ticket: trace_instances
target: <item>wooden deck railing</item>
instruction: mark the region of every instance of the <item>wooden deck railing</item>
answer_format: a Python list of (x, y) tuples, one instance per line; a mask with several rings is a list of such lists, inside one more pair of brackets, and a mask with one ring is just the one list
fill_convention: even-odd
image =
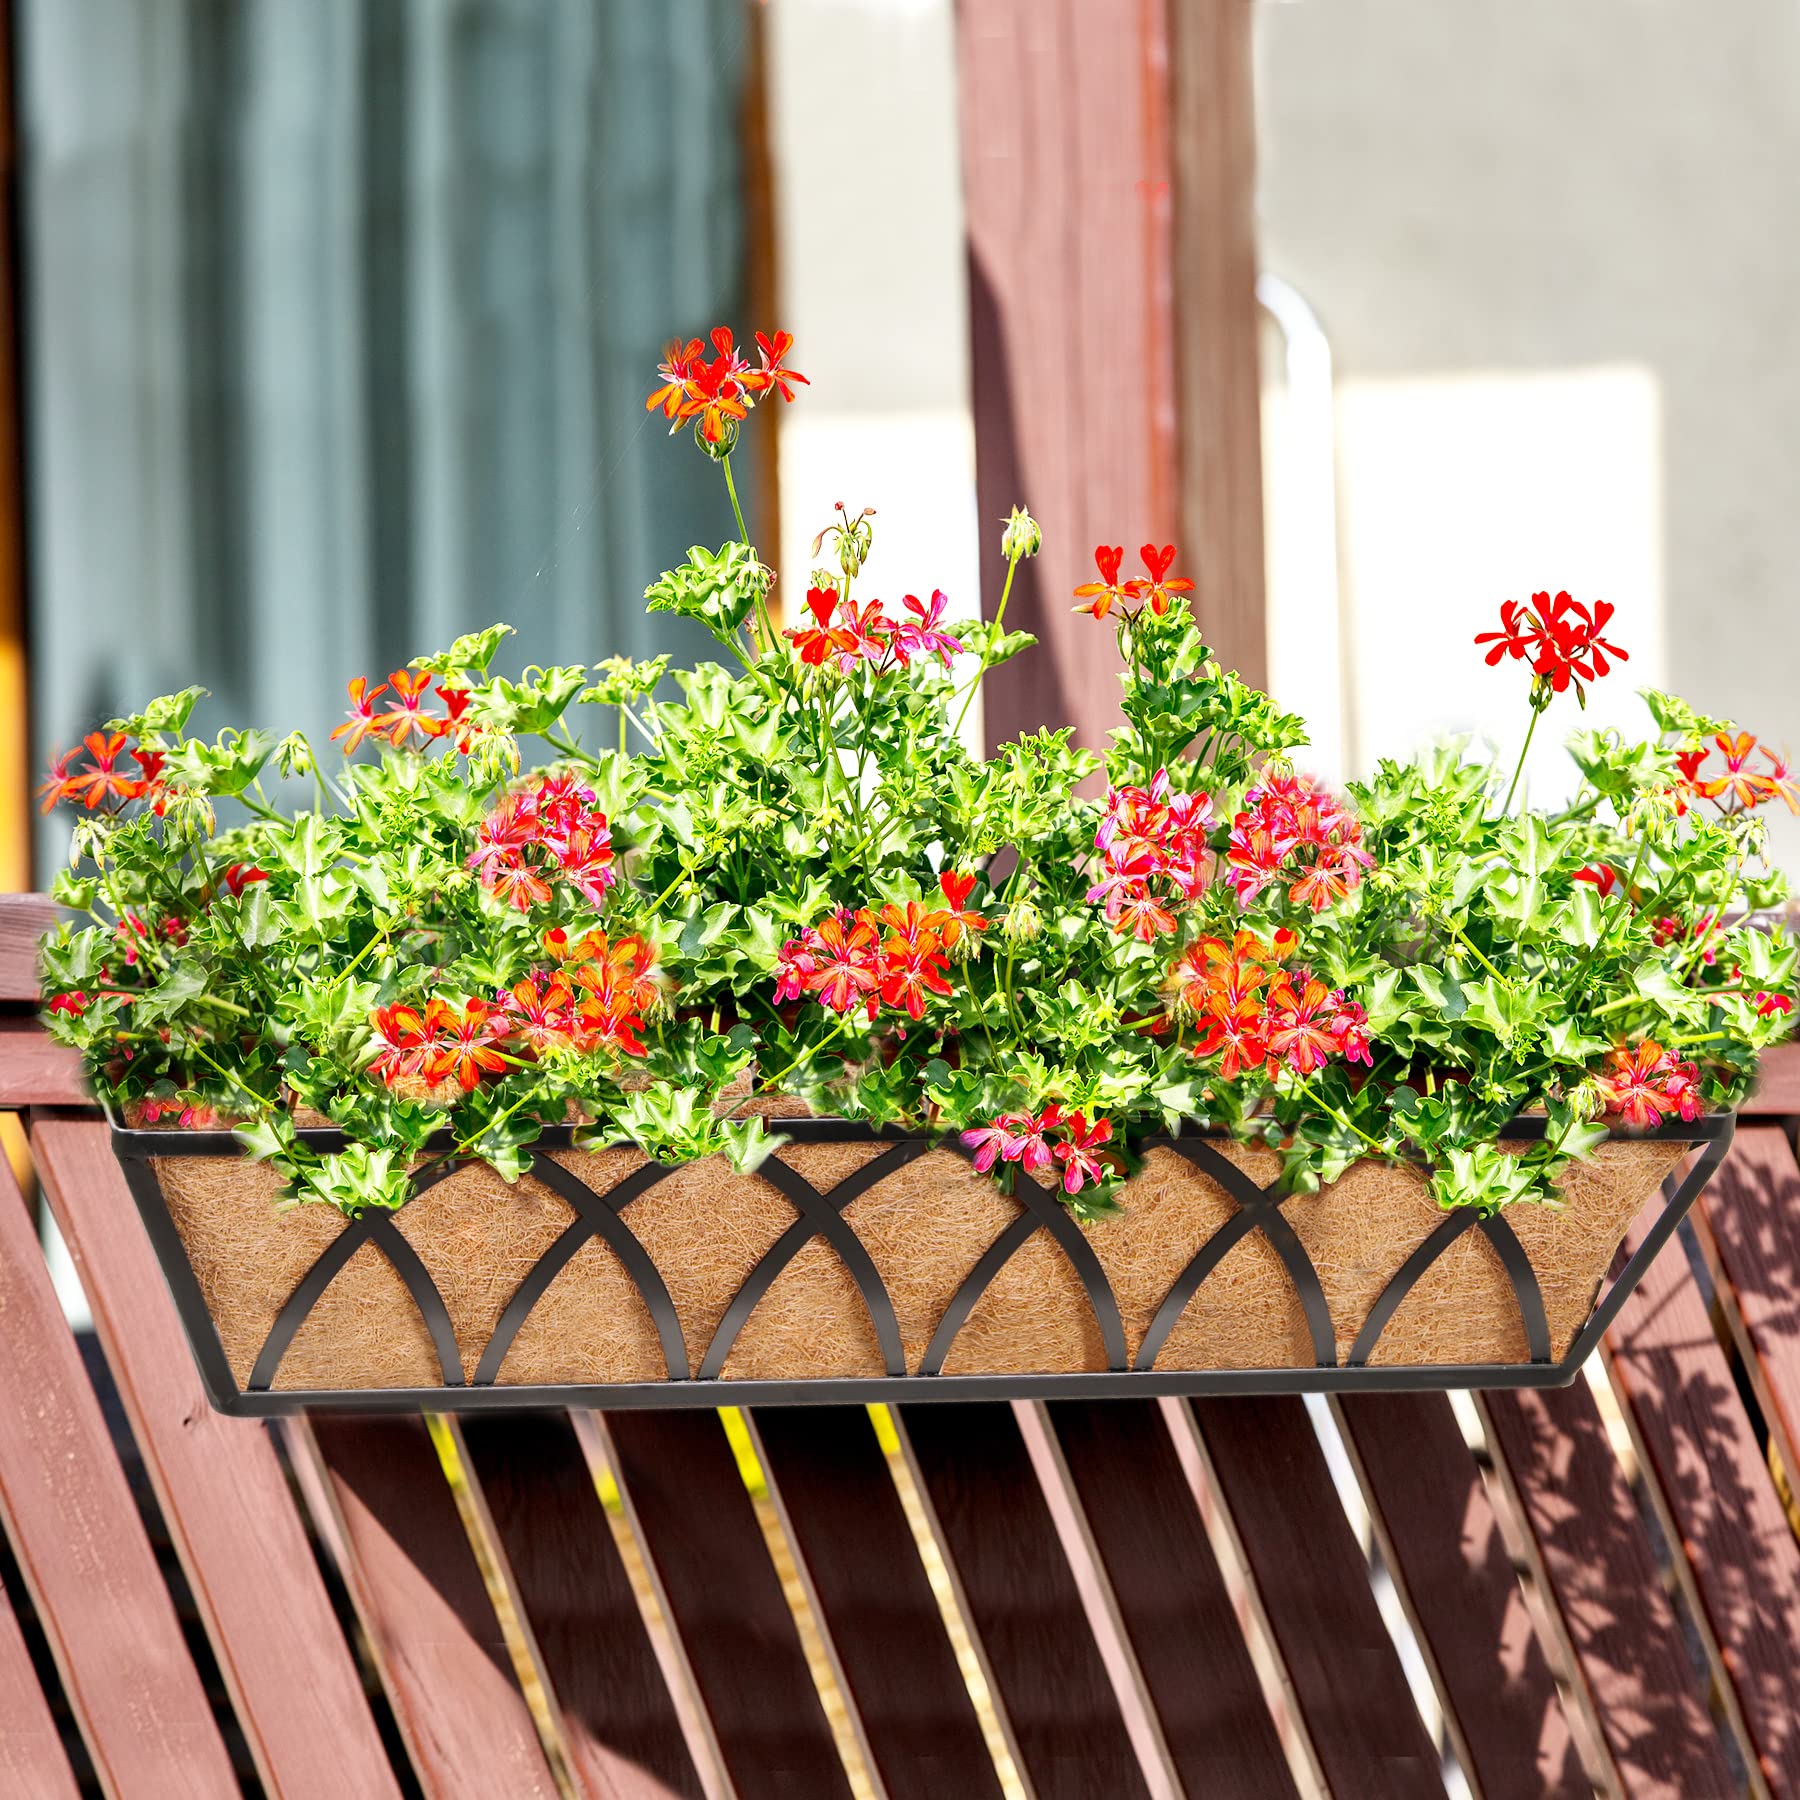
[(103, 1356), (87, 1355), (63, 1321), (24, 1192), (0, 1161), (0, 1509), (10, 1550), (0, 1615), (0, 1791), (14, 1795), (224, 1796), (253, 1778), (269, 1796), (831, 1796), (1409, 1795), (1442, 1793), (1448, 1756), (1479, 1795), (1800, 1793), (1800, 1552), (1781, 1493), (1800, 1420), (1800, 1050), (1776, 1054), (1724, 1171), (1618, 1321), (1592, 1382), (1533, 1394), (1361, 1396), (1319, 1406), (1286, 1399), (760, 1410), (752, 1414), (558, 1413), (448, 1421), (313, 1417), (276, 1428), (211, 1412), (99, 1119), (84, 1107), (77, 1069), (33, 1024), (30, 947), (44, 904), (21, 896), (0, 903), (0, 1105), (27, 1122), (30, 1166), (75, 1258)]

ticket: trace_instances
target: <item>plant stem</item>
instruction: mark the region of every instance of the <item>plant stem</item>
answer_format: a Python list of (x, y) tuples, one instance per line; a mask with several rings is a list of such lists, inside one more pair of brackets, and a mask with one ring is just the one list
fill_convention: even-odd
[(831, 1033), (814, 1043), (777, 1075), (769, 1078), (764, 1091), (775, 1091), (779, 1083), (785, 1081), (823, 1049), (836, 1040), (850, 1025), (852, 1013), (847, 1012), (841, 1016), (837, 1025)]
[(1519, 758), (1501, 810), (1501, 816), (1505, 817), (1509, 812), (1521, 777), (1540, 713), (1538, 708), (1534, 706)]
[[(731, 457), (729, 451), (720, 458), (740, 541), (748, 549), (754, 549), (746, 527), (738, 497), (731, 465)], [(759, 587), (753, 600), (764, 653), (776, 649), (777, 639), (771, 617), (767, 609), (765, 593)]]
[(961, 727), (985, 676), (991, 642), (1000, 635), (1019, 558), (1016, 554), (1009, 561), (1002, 593), (993, 624), (993, 632), (984, 646), (980, 666), (965, 696), (963, 706), (953, 726), (952, 735), (960, 737)]

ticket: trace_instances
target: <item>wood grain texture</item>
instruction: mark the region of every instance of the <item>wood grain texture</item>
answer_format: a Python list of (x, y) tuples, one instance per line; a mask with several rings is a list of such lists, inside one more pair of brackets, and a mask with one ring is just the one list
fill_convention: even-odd
[(1174, 161), (1172, 311), (1179, 420), (1179, 528), (1190, 574), (1200, 581), (1196, 614), (1221, 660), (1258, 688), (1267, 681), (1266, 605), (1255, 205), (1255, 132), (1252, 61), (1253, 0), (1171, 0), (1169, 15)]
[(40, 1107), (77, 1106), (92, 1104), (78, 1052), (49, 1039), (34, 1020), (0, 1018), (0, 1110)]
[(0, 1002), (35, 1006), (39, 993), (36, 953), (37, 939), (61, 917), (69, 916), (46, 895), (35, 893), (0, 893)]
[(17, 1619), (4, 1593), (0, 1591), (0, 1790), (24, 1800), (77, 1800), (79, 1790)]
[(460, 1433), (556, 1697), (574, 1772), (586, 1793), (604, 1800), (658, 1800), (679, 1795), (701, 1800), (704, 1791), (589, 1471), (566, 1413), (507, 1416), (471, 1414), (461, 1422)]
[(998, 556), (1000, 524), (1014, 504), (1025, 504), (1043, 527), (1043, 552), (1020, 565), (1008, 607), (1007, 624), (1037, 633), (1040, 647), (989, 675), (985, 684), (986, 734), (990, 744), (1048, 725), (1076, 724), (1078, 741), (1099, 749), (1117, 714), (1117, 657), (1110, 628), (1071, 612), (1071, 588), (1091, 577), (1096, 543), (1123, 544), (1134, 569), (1139, 544), (1176, 538), (1175, 392), (1169, 279), (1171, 199), (1163, 6), (1132, 0), (966, 0), (955, 10), (971, 304), (972, 383), (984, 615), (993, 618), (1005, 569)]
[(1231, 1515), (1325, 1778), (1333, 1794), (1442, 1795), (1439, 1758), (1420, 1720), (1398, 1658), (1374, 1600), (1362, 1551), (1349, 1527), (1303, 1403), (1297, 1398), (1195, 1400), (1190, 1403), (1220, 1496)]
[(1040, 1800), (1087, 1800), (1102, 1793), (1112, 1800), (1147, 1794), (1144, 1777), (1013, 1412), (1004, 1402), (907, 1407), (902, 1423), (917, 1470), (962, 1589), (971, 1628), (979, 1637), (1032, 1787)]
[(892, 1800), (934, 1800), (940, 1795), (1000, 1796), (1000, 1784), (880, 1445), (863, 1408), (762, 1408), (755, 1416), (759, 1442), (819, 1600), (870, 1748)]
[(1094, 1542), (1175, 1769), (1190, 1793), (1261, 1800), (1297, 1791), (1223, 1578), (1156, 1401), (1053, 1402), (1048, 1409), (1066, 1467), (1093, 1531)]
[[(1664, 1519), (1691, 1572), (1691, 1585), (1736, 1703), (1751, 1752), (1775, 1793), (1800, 1794), (1800, 1668), (1796, 1668), (1793, 1627), (1800, 1614), (1800, 1551), (1776, 1493), (1764, 1455), (1686, 1259), (1673, 1248), (1655, 1260), (1607, 1336), (1612, 1379), (1630, 1414), (1647, 1476), (1655, 1483)], [(1643, 1234), (1641, 1223), (1627, 1237), (1632, 1249)]]
[(1517, 1494), (1549, 1592), (1562, 1619), (1625, 1793), (1665, 1800), (1736, 1792), (1672, 1607), (1665, 1595), (1651, 1545), (1589, 1389), (1579, 1382), (1571, 1388), (1489, 1393), (1481, 1398), (1492, 1449)]
[(1800, 1117), (1800, 1043), (1792, 1040), (1774, 1046), (1763, 1052), (1759, 1079), (1755, 1091), (1740, 1110), (1744, 1119)]
[(474, 1800), (500, 1794), (551, 1799), (557, 1791), (465, 1529), (423, 1420), (312, 1415), (288, 1429), (297, 1467), (310, 1465), (304, 1485), (361, 1620), (414, 1770), (433, 1800)]
[(346, 1791), (375, 1800), (399, 1792), (271, 1440), (259, 1423), (220, 1416), (207, 1403), (175, 1310), (100, 1122), (43, 1118), (33, 1121), (32, 1148), (53, 1210), (78, 1270), (137, 1442), (258, 1770), (271, 1793), (341, 1800)]
[(622, 1485), (630, 1490), (649, 1556), (653, 1560), (724, 1758), (742, 1800), (806, 1795), (828, 1800), (851, 1791), (747, 1490), (718, 1417), (710, 1412), (621, 1412), (605, 1415)]
[(1572, 1800), (1591, 1794), (1548, 1661), (1537, 1639), (1481, 1475), (1445, 1397), (1439, 1393), (1341, 1396), (1334, 1407), (1393, 1576), (1402, 1593), (1455, 1736), (1457, 1752), (1487, 1800)]
[[(8, 1374), (0, 1389), (0, 1514), (98, 1775), (113, 1791), (170, 1797), (236, 1794), (231, 1767), (92, 1388), (54, 1292), (28, 1210), (8, 1164), (0, 1157), (0, 1335)], [(43, 1701), (27, 1660), (22, 1682), (12, 1672), (25, 1651), (9, 1609), (0, 1639), (0, 1772), (38, 1760)]]

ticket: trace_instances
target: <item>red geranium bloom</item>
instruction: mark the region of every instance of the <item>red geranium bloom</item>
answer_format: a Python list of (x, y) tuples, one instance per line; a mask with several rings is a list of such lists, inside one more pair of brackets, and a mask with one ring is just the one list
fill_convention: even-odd
[(63, 797), (80, 800), (88, 810), (115, 801), (121, 803), (140, 796), (145, 784), (141, 779), (120, 773), (117, 764), (127, 741), (124, 734), (93, 732), (84, 739), (84, 746), (91, 760), (88, 767), (63, 783)]
[(920, 945), (891, 948), (884, 954), (880, 978), (879, 996), (886, 1005), (904, 1008), (915, 1021), (923, 1017), (928, 993), (947, 997), (953, 990), (946, 976), (946, 963), (942, 952), (925, 946), (937, 943), (935, 936), (928, 933)]
[(1610, 673), (1609, 656), (1621, 662), (1629, 659), (1626, 651), (1606, 639), (1603, 634), (1615, 610), (1609, 602), (1597, 601), (1591, 609), (1565, 591), (1533, 593), (1529, 609), (1510, 599), (1500, 605), (1501, 630), (1476, 635), (1476, 645), (1493, 644), (1485, 659), (1492, 667), (1505, 657), (1530, 661), (1540, 692), (1563, 693), (1572, 681), (1581, 695), (1582, 685)]
[(1080, 1192), (1086, 1181), (1104, 1181), (1108, 1172), (1098, 1153), (1112, 1135), (1111, 1121), (1103, 1119), (1097, 1120), (1090, 1126), (1081, 1112), (1072, 1112), (1061, 1120), (1067, 1140), (1056, 1145), (1052, 1153), (1056, 1162), (1062, 1165), (1064, 1190), (1071, 1194)]
[(876, 928), (866, 909), (853, 914), (843, 910), (822, 922), (813, 932), (813, 951), (817, 965), (806, 984), (830, 1010), (842, 1013), (859, 1004), (875, 1004), (880, 980)]
[(377, 1008), (371, 1015), (371, 1026), (381, 1046), (370, 1066), (390, 1087), (402, 1078), (422, 1074), (433, 1043), (420, 1013), (411, 1006), (396, 1004)]
[(568, 1047), (574, 1030), (573, 993), (563, 976), (558, 972), (541, 985), (533, 978), (524, 978), (500, 998), (512, 1033), (537, 1053)]
[(939, 655), (946, 670), (951, 667), (953, 657), (964, 649), (961, 642), (941, 629), (940, 624), (948, 604), (948, 597), (940, 590), (935, 590), (929, 608), (911, 594), (904, 597), (903, 606), (914, 618), (902, 618), (895, 623), (894, 652), (903, 667), (912, 656)]
[(79, 1017), (86, 1011), (90, 1003), (90, 998), (85, 992), (78, 990), (72, 992), (58, 995), (48, 1003), (46, 1010), (55, 1013), (62, 1013), (71, 1017)]
[(948, 913), (937, 915), (944, 920), (941, 928), (946, 946), (953, 948), (965, 934), (986, 931), (989, 922), (978, 913), (965, 908), (965, 904), (977, 883), (975, 874), (962, 874), (945, 869), (939, 875), (939, 886), (948, 904)]
[(496, 1043), (504, 1034), (504, 1023), (486, 1003), (470, 998), (460, 1010), (435, 997), (428, 1004), (424, 1022), (432, 1041), (425, 1063), (427, 1077), (435, 1083), (453, 1079), (467, 1092), (478, 1086), (483, 1075), (504, 1073), (508, 1061)]
[(1790, 1014), (1793, 1009), (1793, 1002), (1789, 997), (1760, 990), (1752, 998), (1753, 1007), (1759, 1016), (1768, 1017), (1778, 1014)]
[(343, 748), (346, 755), (354, 753), (366, 737), (376, 733), (380, 724), (374, 710), (374, 701), (388, 689), (385, 683), (370, 690), (367, 678), (358, 677), (348, 683), (348, 692), (352, 705), (346, 722), (330, 732), (331, 740), (346, 739)]
[(703, 361), (703, 341), (696, 336), (683, 345), (680, 339), (671, 340), (664, 352), (664, 361), (657, 367), (664, 384), (646, 399), (646, 410), (661, 410), (671, 422), (671, 431), (679, 421), (695, 370)]
[(1477, 634), (1474, 641), (1477, 646), (1487, 643), (1495, 645), (1485, 656), (1486, 665), (1493, 667), (1509, 655), (1515, 659), (1528, 659), (1533, 655), (1537, 628), (1537, 621), (1517, 601), (1507, 600), (1500, 605), (1501, 630)]
[(1072, 610), (1087, 613), (1097, 619), (1105, 619), (1115, 603), (1129, 604), (1136, 586), (1135, 582), (1120, 583), (1119, 574), (1124, 552), (1123, 546), (1100, 545), (1095, 548), (1095, 558), (1100, 580), (1082, 584), (1073, 590), (1074, 597), (1084, 602)]
[(1615, 867), (1604, 864), (1586, 866), (1574, 873), (1573, 880), (1588, 883), (1595, 886), (1601, 899), (1609, 899), (1621, 880)]
[(1792, 813), (1800, 815), (1800, 783), (1796, 782), (1790, 757), (1785, 751), (1778, 754), (1764, 745), (1761, 750), (1772, 766), (1763, 777), (1767, 798), (1780, 798)]
[(1283, 976), (1269, 995), (1267, 1014), (1267, 1036), (1271, 1059), (1283, 1059), (1296, 1072), (1305, 1076), (1321, 1068), (1338, 1049), (1333, 1027), (1341, 997), (1326, 988), (1324, 982), (1302, 970)]
[(743, 375), (744, 383), (753, 393), (764, 394), (772, 390), (779, 392), (784, 401), (791, 402), (796, 398), (791, 383), (810, 385), (809, 378), (784, 366), (784, 360), (794, 344), (793, 334), (779, 329), (772, 338), (759, 331), (754, 334), (760, 357), (760, 367)]
[(806, 596), (806, 605), (816, 622), (814, 629), (787, 628), (782, 634), (793, 642), (803, 664), (816, 667), (822, 665), (827, 657), (845, 650), (851, 641), (847, 633), (832, 628), (831, 621), (838, 605), (839, 596), (834, 588), (810, 587)]
[(699, 418), (701, 435), (709, 443), (722, 444), (729, 429), (746, 416), (753, 398), (744, 378), (751, 370), (736, 350), (732, 330), (722, 326), (714, 328), (710, 335), (716, 353), (712, 362), (696, 361), (690, 368), (679, 413), (682, 419)]
[(1002, 1115), (990, 1125), (962, 1131), (961, 1141), (973, 1151), (973, 1167), (984, 1174), (991, 1170), (997, 1160), (1016, 1160), (1020, 1150), (1021, 1141), (1015, 1128), (1017, 1115)]
[(1734, 740), (1721, 733), (1713, 739), (1725, 763), (1726, 774), (1700, 784), (1700, 792), (1713, 800), (1733, 800), (1741, 811), (1753, 809), (1774, 792), (1768, 777), (1746, 766), (1757, 747), (1757, 740), (1749, 733), (1739, 733)]
[(1134, 597), (1146, 600), (1152, 612), (1160, 617), (1167, 612), (1173, 595), (1192, 591), (1195, 583), (1184, 577), (1164, 578), (1176, 555), (1175, 545), (1165, 545), (1160, 548), (1146, 543), (1139, 551), (1148, 574), (1148, 579), (1131, 584)]
[(833, 647), (842, 673), (850, 673), (859, 660), (879, 665), (887, 651), (894, 624), (884, 614), (879, 600), (871, 600), (859, 608), (855, 602), (845, 601), (840, 607), (838, 637), (840, 641)]
[(1673, 1111), (1690, 1120), (1698, 1113), (1697, 1075), (1691, 1064), (1683, 1063), (1651, 1039), (1646, 1039), (1633, 1051), (1623, 1048), (1613, 1050), (1607, 1060), (1609, 1072), (1593, 1077), (1608, 1113), (1635, 1127), (1652, 1128)]
[(269, 878), (268, 873), (259, 867), (235, 862), (227, 867), (223, 878), (226, 889), (235, 897), (241, 896), (246, 888), (255, 883), (266, 882)]
[(47, 778), (38, 791), (42, 812), (48, 815), (60, 801), (71, 797), (68, 791), (69, 781), (68, 770), (71, 762), (78, 751), (71, 750), (61, 753), (52, 759)]
[(439, 716), (423, 711), (423, 702), (429, 695), (432, 678), (428, 672), (402, 670), (390, 673), (393, 705), (374, 721), (374, 735), (383, 735), (396, 748), (405, 747), (409, 736), (415, 733), (423, 743), (442, 734), (444, 722)]

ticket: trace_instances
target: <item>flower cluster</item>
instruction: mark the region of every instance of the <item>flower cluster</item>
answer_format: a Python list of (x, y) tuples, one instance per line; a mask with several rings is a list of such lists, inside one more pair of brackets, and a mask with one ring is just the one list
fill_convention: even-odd
[(913, 595), (904, 596), (902, 617), (890, 618), (876, 599), (858, 605), (833, 586), (811, 586), (805, 601), (815, 623), (807, 628), (789, 628), (782, 634), (791, 641), (801, 663), (815, 668), (831, 661), (845, 675), (864, 663), (879, 674), (896, 667), (907, 668), (914, 657), (939, 656), (946, 670), (964, 646), (941, 627), (949, 599), (941, 590), (935, 591), (928, 606)]
[(1364, 1008), (1301, 967), (1290, 972), (1280, 965), (1296, 946), (1295, 933), (1279, 928), (1267, 944), (1251, 931), (1239, 930), (1229, 943), (1216, 936), (1203, 937), (1188, 948), (1169, 970), (1170, 1005), (1177, 1020), (1192, 1020), (1199, 1031), (1193, 1054), (1220, 1058), (1218, 1073), (1226, 1081), (1263, 1069), (1272, 1077), (1285, 1067), (1302, 1076), (1311, 1075), (1337, 1055), (1350, 1062), (1373, 1063)]
[(976, 877), (946, 871), (939, 877), (946, 908), (928, 908), (915, 901), (884, 906), (881, 910), (843, 908), (780, 947), (775, 998), (777, 1004), (811, 994), (827, 1009), (844, 1015), (861, 1006), (871, 1022), (883, 1005), (906, 1012), (915, 1022), (923, 1017), (928, 995), (950, 996), (947, 953), (988, 927), (985, 918), (965, 907)]
[[(446, 705), (442, 714), (428, 710), (432, 678), (429, 672), (404, 669), (390, 673), (387, 682), (370, 687), (368, 677), (353, 678), (346, 686), (351, 705), (345, 721), (330, 733), (332, 741), (341, 741), (344, 754), (352, 754), (369, 738), (396, 748), (419, 747), (440, 739), (453, 739), (459, 751), (468, 752), (479, 729), (466, 715), (472, 697), (467, 690), (444, 684), (435, 693)], [(389, 695), (388, 705), (377, 708), (383, 694)]]
[(1633, 1127), (1652, 1128), (1673, 1112), (1684, 1121), (1693, 1121), (1702, 1109), (1698, 1075), (1695, 1067), (1646, 1037), (1634, 1050), (1621, 1047), (1609, 1053), (1605, 1072), (1594, 1076), (1594, 1084), (1607, 1114)]
[(551, 899), (554, 881), (566, 883), (597, 907), (616, 878), (608, 817), (595, 807), (595, 793), (570, 774), (544, 776), (534, 787), (508, 794), (477, 828), (476, 847), (466, 861), (489, 893), (523, 913)]
[[(71, 773), (71, 766), (80, 749), (62, 753), (53, 760), (48, 778), (39, 789), (42, 812), (48, 813), (60, 803), (79, 804), (89, 811), (100, 809), (115, 812), (132, 800), (144, 800), (159, 817), (164, 813), (167, 795), (163, 778), (164, 752), (128, 746), (126, 733), (94, 732), (87, 735), (81, 747), (89, 756), (87, 765)], [(126, 755), (137, 765), (135, 774), (123, 767), (121, 758)]]
[(1628, 653), (1602, 636), (1615, 610), (1609, 602), (1596, 601), (1591, 609), (1562, 590), (1553, 596), (1546, 592), (1533, 593), (1529, 607), (1508, 599), (1500, 607), (1500, 629), (1476, 635), (1475, 644), (1492, 644), (1485, 660), (1491, 668), (1507, 657), (1528, 662), (1533, 672), (1533, 704), (1541, 710), (1552, 695), (1566, 691), (1572, 682), (1585, 705), (1585, 685), (1610, 673), (1608, 655), (1622, 662), (1628, 660)]
[[(1722, 772), (1712, 775), (1701, 774), (1714, 750), (1706, 745), (1676, 754), (1678, 774), (1672, 793), (1678, 815), (1685, 813), (1692, 802), (1701, 799), (1712, 801), (1723, 813), (1749, 812), (1767, 801), (1781, 799), (1794, 814), (1800, 814), (1800, 781), (1796, 777), (1791, 758), (1785, 753), (1776, 753), (1750, 733), (1716, 734), (1713, 741), (1723, 764)], [(1760, 753), (1768, 767), (1752, 766), (1752, 757)]]
[(1105, 916), (1117, 935), (1130, 931), (1141, 943), (1174, 933), (1178, 924), (1171, 906), (1194, 901), (1207, 886), (1208, 830), (1213, 823), (1212, 800), (1207, 792), (1173, 793), (1167, 769), (1160, 769), (1147, 789), (1129, 786), (1111, 789), (1093, 842), (1101, 855), (1100, 879), (1087, 890), (1088, 902), (1103, 901)]
[(571, 947), (558, 932), (545, 941), (561, 966), (536, 971), (490, 1002), (471, 997), (458, 1003), (435, 995), (421, 1009), (400, 1003), (375, 1008), (369, 1017), (376, 1048), (369, 1067), (391, 1088), (412, 1082), (427, 1090), (449, 1083), (472, 1092), (486, 1075), (502, 1075), (514, 1062), (610, 1050), (641, 1058), (648, 1052), (639, 1035), (645, 1012), (659, 997), (652, 971), (655, 950), (636, 935), (611, 944), (604, 934), (593, 932)]
[(672, 432), (689, 419), (696, 422), (696, 432), (706, 445), (728, 450), (740, 423), (759, 399), (774, 390), (790, 403), (795, 397), (793, 384), (810, 385), (807, 377), (784, 366), (794, 341), (790, 332), (778, 331), (771, 337), (759, 331), (754, 335), (760, 359), (754, 365), (739, 353), (731, 329), (719, 325), (709, 333), (714, 354), (709, 361), (702, 339), (670, 340), (658, 369), (663, 384), (646, 398), (646, 411), (662, 410)]
[(1341, 802), (1303, 776), (1270, 776), (1245, 794), (1245, 808), (1234, 816), (1227, 853), (1228, 879), (1242, 906), (1248, 907), (1271, 885), (1282, 885), (1290, 902), (1320, 912), (1355, 888), (1375, 860), (1363, 847), (1361, 822)]
[(1028, 1175), (1058, 1169), (1063, 1190), (1072, 1195), (1080, 1193), (1088, 1182), (1104, 1183), (1117, 1173), (1104, 1149), (1112, 1137), (1112, 1122), (1101, 1118), (1090, 1124), (1081, 1111), (1067, 1111), (1052, 1103), (1036, 1114), (1025, 1112), (1001, 1114), (987, 1124), (963, 1131), (961, 1137), (978, 1172), (989, 1173), (997, 1164), (1016, 1163)]
[(1145, 605), (1158, 618), (1168, 613), (1174, 596), (1194, 591), (1191, 579), (1167, 575), (1177, 553), (1174, 545), (1143, 544), (1139, 551), (1146, 575), (1120, 580), (1124, 547), (1100, 545), (1094, 551), (1099, 580), (1077, 585), (1072, 593), (1081, 603), (1073, 609), (1103, 621), (1117, 604), (1128, 624)]

